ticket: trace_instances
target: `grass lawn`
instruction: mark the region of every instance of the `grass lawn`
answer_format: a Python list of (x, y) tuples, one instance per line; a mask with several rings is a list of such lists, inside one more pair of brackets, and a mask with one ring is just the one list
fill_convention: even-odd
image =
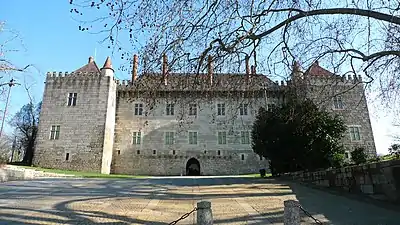
[[(247, 174), (245, 175), (239, 175), (242, 177), (250, 177), (257, 178), (261, 178), (260, 174)], [(266, 173), (265, 178), (270, 177), (273, 175), (271, 174), (267, 174)]]
[[(105, 174), (90, 172), (85, 172), (66, 170), (57, 169), (39, 168), (41, 167), (26, 166), (18, 165), (18, 167), (19, 167), (36, 170), (36, 171), (40, 171), (52, 173), (61, 174), (72, 175), (76, 177), (89, 178), (148, 178), (152, 176), (139, 176), (133, 175), (113, 174)], [(239, 177), (257, 178), (261, 178), (260, 174), (256, 173), (255, 174), (251, 174), (239, 175)], [(269, 177), (272, 175), (267, 173), (265, 177)]]
[(41, 171), (46, 172), (60, 174), (73, 175), (77, 177), (88, 178), (146, 178), (149, 176), (136, 176), (132, 175), (114, 174), (109, 174), (111, 175), (98, 173), (88, 172), (83, 172), (67, 170), (51, 169), (35, 167), (27, 166), (18, 166), (21, 167), (29, 169), (33, 169), (37, 171)]

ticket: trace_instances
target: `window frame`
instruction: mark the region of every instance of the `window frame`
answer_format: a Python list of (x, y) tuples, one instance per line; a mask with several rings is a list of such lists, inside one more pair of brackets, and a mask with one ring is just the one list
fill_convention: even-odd
[(50, 130), (50, 134), (49, 139), (52, 140), (59, 140), (60, 138), (60, 129), (61, 131), (60, 127), (62, 126), (58, 125), (51, 125)]
[(142, 132), (140, 131), (133, 131), (132, 134), (132, 143), (130, 144), (135, 145), (141, 145), (142, 143)]
[[(351, 142), (360, 142), (362, 140), (361, 135), (361, 126), (357, 125), (350, 125), (349, 127), (348, 125), (348, 130)], [(358, 137), (358, 139), (354, 138), (353, 140), (353, 135), (354, 133), (354, 137)], [(353, 129), (353, 133), (352, 131)], [(356, 131), (358, 132), (355, 132)]]
[[(240, 144), (245, 145), (247, 145), (251, 143), (251, 136), (250, 138), (251, 134), (250, 131), (245, 130), (241, 130), (243, 131), (240, 131)], [(243, 143), (243, 139), (247, 140), (249, 142), (247, 143)], [(246, 136), (247, 135), (243, 136), (243, 134), (249, 134)]]
[(67, 106), (71, 107), (76, 106), (77, 100), (77, 93), (75, 92), (70, 92), (69, 94), (68, 92), (67, 105)]
[[(199, 141), (198, 143), (198, 131), (188, 131), (188, 144), (191, 145), (198, 145)], [(191, 136), (192, 133), (192, 135), (195, 134), (194, 136)], [(195, 142), (192, 141), (195, 140)]]
[(344, 109), (344, 105), (342, 96), (341, 95), (337, 95), (333, 97), (333, 109), (336, 110), (342, 110)]
[(175, 114), (175, 103), (166, 103), (165, 112), (167, 116), (174, 116)]
[(226, 116), (226, 104), (222, 102), (220, 102), (216, 104), (217, 106), (217, 116)]
[(198, 112), (197, 107), (198, 109), (197, 103), (189, 103), (189, 110), (188, 115), (191, 116), (197, 116)]
[(239, 115), (242, 116), (249, 116), (249, 104), (247, 103), (240, 103), (239, 108)]
[(134, 102), (134, 115), (137, 116), (143, 116), (144, 114), (144, 104), (140, 102), (136, 102), (135, 104)]
[[(175, 143), (175, 132), (173, 131), (165, 131), (164, 134), (164, 145), (171, 146), (169, 145), (174, 145)], [(172, 133), (172, 137), (171, 135)]]
[[(223, 130), (219, 130), (221, 131), (217, 131), (217, 144), (220, 145), (227, 145), (227, 131)], [(223, 133), (225, 134), (224, 138), (225, 136), (224, 141), (226, 143), (222, 143), (222, 141), (220, 144), (220, 137), (224, 137), (219, 135)]]

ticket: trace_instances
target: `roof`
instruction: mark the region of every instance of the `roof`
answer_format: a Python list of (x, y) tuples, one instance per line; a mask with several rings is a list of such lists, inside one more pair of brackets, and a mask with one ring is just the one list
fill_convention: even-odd
[(319, 65), (318, 61), (315, 61), (306, 72), (308, 75), (322, 77), (334, 76), (335, 74), (325, 69), (320, 66)]
[(139, 77), (131, 86), (141, 89), (148, 90), (191, 91), (202, 90), (207, 89), (232, 91), (237, 90), (258, 90), (266, 88), (280, 87), (264, 75), (261, 74), (251, 75), (250, 80), (246, 74), (213, 74), (213, 82), (211, 83), (207, 74), (194, 74), (172, 73), (167, 74), (167, 82), (164, 81), (164, 76), (160, 73), (155, 73), (151, 74), (146, 74)]
[(97, 65), (94, 61), (89, 61), (88, 64), (87, 64), (76, 70), (73, 72), (96, 72), (100, 73), (100, 70)]

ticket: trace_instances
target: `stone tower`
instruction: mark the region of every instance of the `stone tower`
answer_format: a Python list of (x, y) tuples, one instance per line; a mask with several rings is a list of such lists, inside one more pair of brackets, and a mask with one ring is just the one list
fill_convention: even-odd
[(342, 142), (346, 149), (346, 158), (351, 158), (350, 153), (357, 147), (363, 147), (369, 156), (376, 156), (376, 149), (373, 134), (364, 87), (361, 76), (352, 75), (344, 76), (335, 74), (325, 69), (319, 65), (317, 60), (307, 70), (303, 72), (300, 81), (294, 80), (294, 84), (302, 89), (302, 93), (308, 98), (314, 101), (319, 108), (334, 114), (340, 115), (347, 127), (347, 130)]
[(101, 70), (91, 56), (88, 63), (72, 73), (47, 73), (37, 136), (35, 153), (33, 163), (36, 166), (47, 168), (51, 168), (68, 169), (109, 174), (111, 165), (114, 140), (116, 89), (116, 83), (114, 79), (114, 71), (109, 56)]

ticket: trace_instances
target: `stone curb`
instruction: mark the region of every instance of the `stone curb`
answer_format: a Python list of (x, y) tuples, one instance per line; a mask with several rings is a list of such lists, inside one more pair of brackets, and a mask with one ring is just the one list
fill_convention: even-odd
[(5, 165), (7, 166), (1, 166), (0, 169), (0, 182), (14, 181), (21, 180), (28, 180), (44, 178), (55, 177), (75, 177), (74, 175), (70, 175), (51, 173), (47, 172), (39, 171), (32, 169), (25, 168), (9, 165)]

